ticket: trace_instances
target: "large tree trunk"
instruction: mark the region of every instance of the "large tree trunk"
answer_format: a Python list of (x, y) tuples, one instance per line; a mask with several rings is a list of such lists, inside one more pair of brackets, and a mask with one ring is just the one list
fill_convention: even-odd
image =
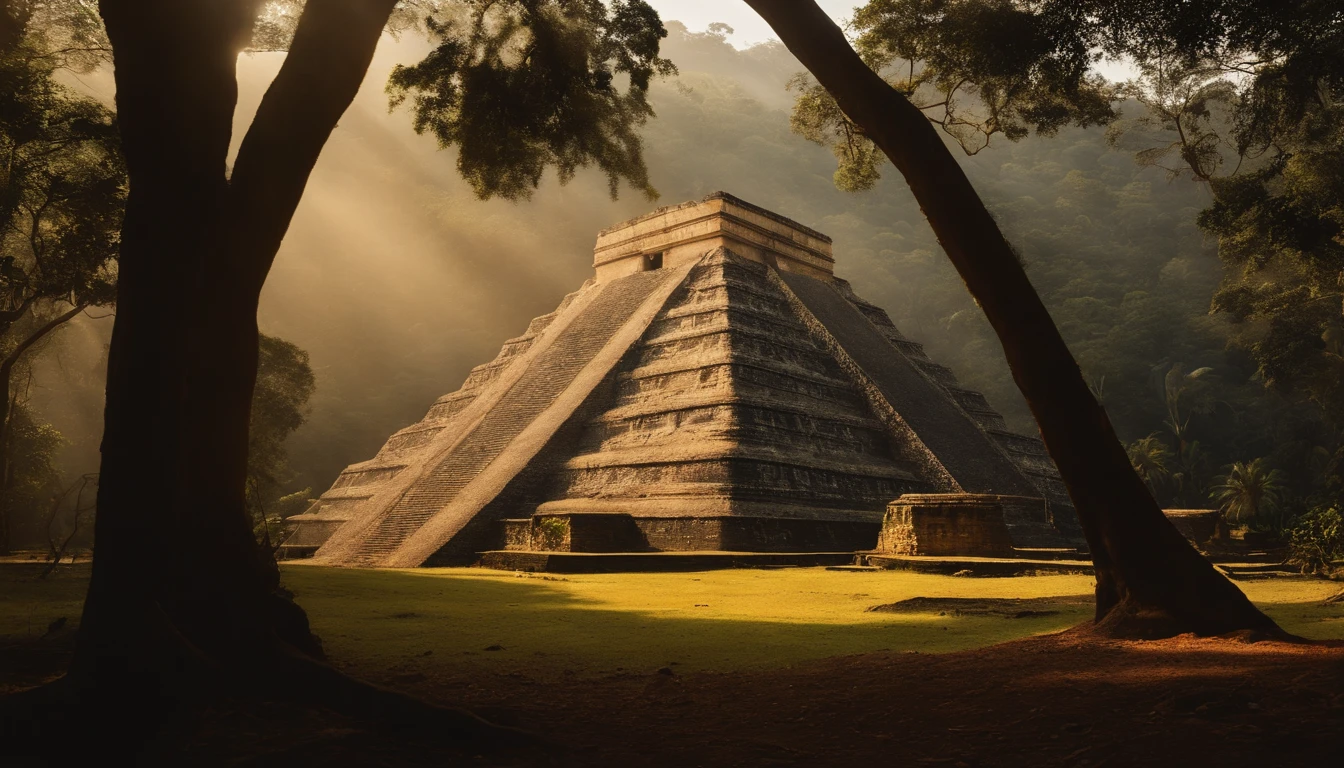
[[(201, 488), (194, 408), (203, 404), (188, 385), (201, 350), (202, 309), (217, 288), (204, 281), (205, 265), (222, 257), (223, 205), (228, 193), (226, 162), (236, 98), (235, 62), (256, 10), (244, 3), (103, 0), (101, 9), (114, 50), (118, 113), (130, 183), (119, 261), (117, 312), (110, 348), (94, 562), (70, 681), (86, 706), (96, 707), (119, 689), (133, 704), (111, 709), (105, 735), (134, 741), (154, 731), (121, 721), (137, 710), (159, 713), (197, 693), (209, 666), (209, 650), (232, 643), (256, 645), (264, 630), (249, 604), (261, 600), (261, 583), (254, 557), (240, 558), (246, 528), (228, 512), (228, 497), (207, 496), (227, 483)], [(220, 451), (216, 472), (228, 473), (229, 457)], [(222, 363), (236, 368), (237, 358)]]
[(286, 58), (242, 144), (230, 178), (225, 170), (236, 97), (235, 59), (250, 35), (260, 0), (102, 0), (100, 7), (114, 51), (118, 112), (130, 182), (119, 269), (117, 312), (110, 352), (93, 571), (72, 667), (57, 700), (33, 696), (15, 705), (37, 711), (27, 719), (38, 727), (77, 708), (84, 728), (98, 728), (100, 751), (138, 750), (166, 724), (165, 713), (192, 711), (223, 693), (303, 699), (359, 716), (423, 724), (446, 736), (492, 740), (501, 731), (466, 713), (430, 705), (350, 679), (322, 663), (302, 610), (275, 594), (279, 574), (269, 553), (261, 557), (245, 507), (250, 409), (257, 368), (257, 304), (265, 279), (323, 145), (357, 92), (395, 0), (309, 0)]
[(1097, 580), (1096, 620), (1104, 631), (1170, 633), (1185, 631), (1214, 634), (1246, 629), (1277, 631), (1277, 627), (1178, 533), (1133, 470), (1106, 414), (1089, 389), (1077, 365), (1013, 251), (937, 131), (914, 105), (864, 64), (834, 22), (811, 1), (747, 0), (853, 121), (877, 144), (903, 175), (939, 241), (998, 335), (1015, 381), (1035, 416), (1045, 443), (1066, 484), (1091, 549)]

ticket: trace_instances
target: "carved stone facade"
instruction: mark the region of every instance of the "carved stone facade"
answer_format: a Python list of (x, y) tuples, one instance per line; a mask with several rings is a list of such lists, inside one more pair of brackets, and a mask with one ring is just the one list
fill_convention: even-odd
[(971, 493), (1031, 501), (1002, 505), (1011, 547), (1067, 547), (1081, 542), (1076, 529), (1057, 528), (1050, 520), (1073, 521), (1062, 485), (1038, 438), (1011, 433), (980, 394), (959, 387), (953, 375), (895, 329), (885, 312), (859, 298), (834, 274), (829, 237), (720, 192), (700, 201), (665, 208), (600, 233), (595, 251), (596, 277), (504, 346), (496, 360), (472, 370), (461, 390), (438, 399), (422, 421), (394, 434), (374, 459), (350, 466), (298, 523), (285, 549), (334, 564), (399, 566), (472, 563), (485, 551), (649, 552), (654, 551), (830, 552), (873, 548), (888, 504), (904, 494)]

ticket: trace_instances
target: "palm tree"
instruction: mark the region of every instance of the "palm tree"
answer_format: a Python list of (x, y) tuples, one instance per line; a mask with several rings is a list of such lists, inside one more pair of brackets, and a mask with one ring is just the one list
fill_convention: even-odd
[(1209, 496), (1209, 483), (1217, 478), (1212, 477), (1209, 452), (1203, 448), (1198, 439), (1180, 443), (1175, 459), (1176, 470), (1171, 474), (1178, 499), (1181, 504), (1193, 507), (1203, 503)]
[(1271, 469), (1264, 458), (1257, 458), (1248, 463), (1236, 462), (1226, 468), (1226, 474), (1218, 479), (1218, 484), (1214, 486), (1211, 495), (1229, 521), (1248, 522), (1273, 513), (1281, 507), (1283, 475), (1278, 469)]
[(1126, 449), (1135, 471), (1156, 497), (1161, 489), (1172, 480), (1170, 465), (1172, 454), (1165, 443), (1157, 434), (1153, 433), (1130, 444)]
[(1174, 363), (1163, 377), (1162, 388), (1168, 416), (1164, 423), (1171, 433), (1176, 438), (1178, 449), (1183, 449), (1189, 442), (1191, 413), (1202, 413), (1208, 410), (1211, 405), (1204, 398), (1213, 369), (1209, 367), (1201, 367), (1189, 373), (1185, 372), (1182, 363)]

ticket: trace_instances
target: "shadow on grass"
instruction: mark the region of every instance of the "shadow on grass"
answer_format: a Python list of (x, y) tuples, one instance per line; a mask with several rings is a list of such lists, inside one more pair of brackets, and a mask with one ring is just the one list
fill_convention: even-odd
[[(818, 571), (797, 576), (842, 586), (820, 595), (795, 582), (782, 582), (777, 592), (762, 594), (741, 590), (744, 571), (634, 578), (609, 576), (550, 581), (485, 572), (326, 571), (291, 568), (286, 575), (334, 656), (374, 674), (379, 670), (413, 676), (437, 671), (461, 676), (481, 671), (539, 677), (647, 672), (669, 665), (678, 671), (743, 669), (787, 666), (804, 660), (880, 651), (936, 653), (968, 649), (1064, 629), (1091, 618), (1091, 606), (1063, 598), (1052, 613), (1009, 618), (1001, 615), (954, 615), (950, 612), (869, 613), (866, 609), (890, 600), (854, 591), (867, 588), (851, 575)], [(970, 580), (927, 576), (907, 582), (893, 572), (890, 583), (907, 586), (894, 597), (1019, 589), (1030, 593), (1034, 579)], [(1265, 607), (1285, 618), (1292, 631), (1307, 633), (1324, 619), (1344, 617), (1344, 609), (1299, 601)], [(754, 616), (747, 604), (754, 600), (776, 604), (771, 616)], [(759, 572), (767, 585), (785, 576)], [(604, 599), (607, 592), (617, 592), (619, 600)], [(1063, 594), (1076, 595), (1078, 584)]]
[[(1048, 581), (1049, 577), (973, 580), (910, 574), (859, 575), (821, 571), (735, 571), (570, 577), (528, 576), (481, 570), (380, 571), (297, 566), (285, 568), (285, 581), (307, 611), (332, 660), (358, 674), (386, 681), (474, 679), (483, 674), (542, 679), (648, 673), (666, 666), (679, 672), (782, 667), (806, 660), (881, 651), (935, 653), (969, 649), (1066, 628), (1090, 619), (1092, 609), (1084, 603), (1063, 601), (1046, 612), (1015, 617), (928, 612), (871, 613), (868, 607), (919, 596), (990, 595), (1077, 595), (1089, 579)], [(31, 679), (48, 660), (64, 646), (53, 638), (38, 642), (52, 620), (67, 617), (67, 634), (77, 620), (88, 570), (86, 564), (62, 569), (49, 581), (36, 581), (37, 566), (0, 564), (0, 646), (36, 657), (22, 678)], [(1260, 604), (1289, 631), (1320, 639), (1344, 637), (1344, 607), (1320, 604), (1329, 588), (1303, 582), (1273, 586)], [(0, 674), (0, 684), (17, 682), (12, 675)]]

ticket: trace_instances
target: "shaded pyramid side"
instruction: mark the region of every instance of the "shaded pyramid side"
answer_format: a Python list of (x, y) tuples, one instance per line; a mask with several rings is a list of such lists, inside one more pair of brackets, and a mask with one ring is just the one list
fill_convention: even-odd
[(898, 330), (885, 311), (858, 296), (847, 281), (835, 279), (835, 288), (860, 310), (900, 353), (950, 396), (1009, 457), (1048, 503), (1051, 521), (1072, 547), (1086, 551), (1087, 545), (1071, 499), (1059, 471), (1038, 434), (1027, 435), (1009, 429), (1002, 415), (993, 408), (982, 393), (962, 387), (951, 370), (929, 358), (922, 344), (908, 338)]
[(1012, 454), (992, 431), (1011, 435), (980, 394), (959, 388), (949, 371), (925, 359), (913, 358), (895, 345), (906, 341), (880, 310), (858, 299), (846, 284), (778, 271), (776, 277), (789, 295), (796, 312), (868, 394), (877, 413), (896, 434), (921, 447), (929, 459), (927, 471), (945, 474), (957, 491), (1012, 497), (1019, 500), (1038, 499), (1036, 504), (1012, 504), (1006, 520), (1015, 546), (1027, 548), (1071, 548), (1082, 542), (1068, 530), (1072, 509), (1057, 517), (1064, 521), (1063, 529), (1057, 525), (1039, 477), (1033, 475), (1034, 465)]
[(1072, 503), (1059, 473), (1039, 436), (1022, 434), (1009, 429), (1002, 415), (993, 408), (982, 393), (962, 387), (951, 370), (928, 357), (922, 344), (908, 338), (897, 329), (885, 310), (868, 302), (857, 295), (847, 281), (835, 279), (836, 286), (847, 299), (859, 309), (893, 346), (932, 381), (944, 390), (1008, 455), (1033, 484), (1042, 496), (1055, 505), (1072, 512)]

